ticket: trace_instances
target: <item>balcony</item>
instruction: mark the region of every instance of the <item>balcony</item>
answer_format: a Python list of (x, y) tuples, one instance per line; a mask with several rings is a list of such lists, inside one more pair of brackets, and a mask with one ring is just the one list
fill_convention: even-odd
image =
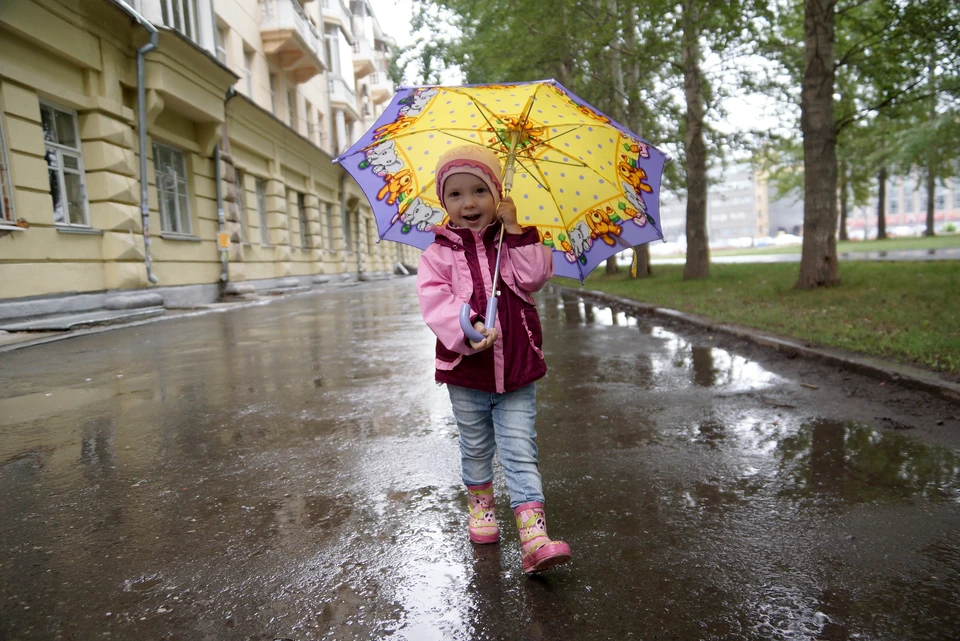
[(353, 39), (352, 22), (350, 18), (350, 12), (344, 4), (342, 0), (322, 0), (321, 5), (321, 12), (324, 23), (337, 25), (344, 33), (348, 41), (352, 43)]
[(369, 41), (363, 37), (357, 37), (353, 45), (353, 65), (355, 77), (358, 79), (373, 73), (377, 70), (376, 63), (375, 52)]
[(359, 120), (361, 116), (359, 111), (356, 93), (353, 88), (349, 86), (345, 79), (341, 76), (331, 73), (329, 86), (330, 100), (333, 107), (344, 111), (352, 115), (352, 120)]
[(260, 30), (265, 54), (269, 60), (291, 75), (296, 82), (303, 83), (327, 69), (324, 54), (324, 45), (322, 36), (307, 16), (298, 0), (260, 0), (261, 14)]
[(368, 79), (370, 88), (370, 95), (371, 101), (374, 105), (378, 105), (392, 98), (395, 92), (395, 88), (392, 82), (388, 77), (385, 71), (380, 70), (370, 75)]

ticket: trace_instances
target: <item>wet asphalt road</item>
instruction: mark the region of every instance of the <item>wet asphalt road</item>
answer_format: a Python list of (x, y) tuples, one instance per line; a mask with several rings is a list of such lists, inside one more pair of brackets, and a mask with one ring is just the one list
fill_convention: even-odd
[(496, 476), (503, 543), (476, 547), (468, 541), (454, 425), (445, 390), (432, 383), (432, 336), (420, 321), (410, 278), (328, 290), (258, 306), (92, 335), (0, 354), (0, 639), (395, 639), (399, 640), (790, 639), (946, 640), (960, 637), (960, 408), (885, 384), (650, 318), (635, 319), (552, 289), (539, 295), (550, 375), (540, 383), (538, 427), (550, 532), (572, 544), (574, 562), (536, 578), (524, 576), (502, 476)]

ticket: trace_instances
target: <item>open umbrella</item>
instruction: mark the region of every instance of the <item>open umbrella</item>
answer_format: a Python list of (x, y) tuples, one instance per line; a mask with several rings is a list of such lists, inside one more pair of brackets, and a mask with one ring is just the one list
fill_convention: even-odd
[[(437, 158), (450, 147), (463, 144), (485, 145), (501, 157), (504, 167), (503, 188), (512, 192), (521, 225), (537, 226), (542, 242), (553, 250), (555, 275), (583, 280), (592, 269), (621, 250), (662, 238), (659, 211), (659, 187), (667, 155), (574, 95), (554, 80), (521, 83), (465, 86), (401, 87), (371, 129), (336, 159), (358, 183), (372, 205), (380, 237), (425, 249), (434, 241), (433, 227), (447, 222), (435, 192), (434, 173)], [(486, 322), (492, 328), (494, 315), (488, 307)], [(497, 298), (490, 296), (494, 310)]]

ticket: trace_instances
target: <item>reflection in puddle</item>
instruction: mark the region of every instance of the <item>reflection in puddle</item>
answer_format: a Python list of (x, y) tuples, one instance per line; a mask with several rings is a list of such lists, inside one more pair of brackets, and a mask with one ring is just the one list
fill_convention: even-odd
[(824, 420), (803, 424), (797, 433), (781, 440), (778, 447), (778, 461), (782, 476), (782, 491), (790, 495), (802, 497), (831, 497), (851, 502), (860, 502), (921, 496), (928, 499), (960, 501), (960, 457), (954, 452), (930, 445), (897, 432), (881, 431), (862, 425)]
[(655, 372), (666, 376), (677, 369), (685, 369), (691, 372), (692, 383), (699, 387), (731, 387), (735, 389), (753, 389), (772, 386), (784, 382), (783, 378), (765, 369), (755, 362), (716, 347), (699, 346), (661, 327), (653, 327), (651, 337), (662, 339), (664, 352), (652, 359)]
[(621, 311), (615, 311), (609, 307), (595, 305), (591, 302), (578, 296), (565, 293), (562, 293), (557, 302), (557, 308), (565, 319), (571, 324), (586, 325), (637, 327), (637, 319)]

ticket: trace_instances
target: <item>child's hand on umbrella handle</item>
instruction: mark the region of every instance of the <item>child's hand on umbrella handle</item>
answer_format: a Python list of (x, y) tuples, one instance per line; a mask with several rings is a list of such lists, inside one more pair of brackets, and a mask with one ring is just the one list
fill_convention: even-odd
[(498, 333), (496, 328), (487, 329), (482, 321), (477, 320), (474, 324), (474, 328), (479, 334), (483, 335), (483, 340), (479, 341), (468, 339), (472, 348), (478, 351), (483, 351), (493, 346), (497, 338)]
[(507, 195), (502, 200), (497, 211), (497, 215), (504, 225), (506, 233), (517, 234), (522, 233), (522, 229), (517, 221), (517, 209), (511, 196)]

